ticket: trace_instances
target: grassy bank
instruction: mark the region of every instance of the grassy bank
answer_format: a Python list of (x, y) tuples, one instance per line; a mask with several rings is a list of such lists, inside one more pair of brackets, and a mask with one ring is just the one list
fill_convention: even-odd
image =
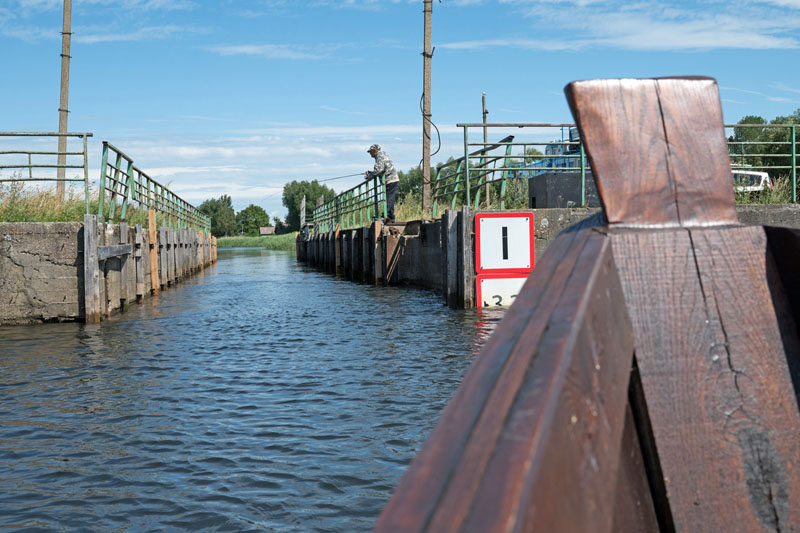
[(270, 250), (291, 251), (295, 251), (295, 238), (294, 233), (280, 235), (259, 237), (250, 237), (246, 236), (238, 237), (219, 237), (217, 241), (218, 248), (247, 247), (255, 247), (264, 248)]

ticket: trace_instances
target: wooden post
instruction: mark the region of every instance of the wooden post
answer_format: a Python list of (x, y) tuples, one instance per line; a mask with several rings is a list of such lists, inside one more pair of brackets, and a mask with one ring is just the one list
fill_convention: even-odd
[[(119, 257), (108, 258), (104, 262), (105, 284), (105, 290), (106, 294), (105, 301), (105, 317), (110, 316), (114, 310), (118, 308), (120, 300), (119, 296), (120, 290)], [(110, 223), (105, 223), (104, 240), (104, 245), (109, 246), (117, 245), (114, 229), (114, 225)]]
[(460, 258), (461, 267), (461, 271), (463, 278), (461, 282), (463, 289), (463, 299), (462, 304), (464, 309), (470, 309), (474, 307), (474, 294), (475, 290), (474, 286), (475, 270), (472, 249), (472, 219), (469, 206), (462, 206), (461, 213), (461, 224), (459, 228), (461, 232), (459, 236), (462, 243), (462, 254)]
[(350, 237), (349, 278), (354, 281), (358, 279), (360, 275), (359, 272), (360, 263), (359, 258), (360, 245), (361, 241), (360, 236), (360, 229), (355, 229), (350, 231)]
[(451, 308), (458, 308), (458, 235), (457, 212), (452, 210), (447, 210), (442, 220), (442, 231), (444, 243), (444, 254), (445, 259), (444, 280), (444, 292), (446, 304)]
[[(130, 271), (130, 260), (129, 255), (124, 255), (119, 258), (121, 265), (120, 271), (121, 273), (120, 298), (120, 309), (125, 312), (130, 297), (129, 293)], [(119, 226), (120, 235), (119, 240), (119, 244), (127, 244), (129, 241), (128, 228), (127, 222), (122, 221)]]
[(370, 231), (369, 227), (364, 227), (360, 229), (361, 234), (360, 245), (361, 271), (359, 281), (363, 283), (367, 282), (369, 278), (370, 266), (370, 255), (369, 250), (370, 236)]
[(204, 270), (204, 244), (205, 236), (200, 232), (197, 237), (199, 241), (199, 267), (200, 271)]
[(84, 318), (86, 323), (100, 323), (100, 280), (98, 254), (98, 238), (97, 215), (87, 215), (84, 216), (84, 237), (83, 241), (84, 251)]
[(333, 236), (333, 245), (334, 251), (333, 255), (334, 265), (334, 275), (339, 276), (343, 274), (343, 264), (342, 260), (343, 254), (343, 248), (345, 248), (344, 237), (343, 233), (341, 232), (339, 224), (336, 224)]
[(154, 295), (158, 295), (160, 286), (158, 264), (158, 243), (156, 233), (156, 215), (154, 210), (150, 209), (148, 213), (148, 224), (149, 246), (150, 252), (149, 256), (150, 262), (151, 288), (151, 293)]
[(160, 282), (162, 290), (168, 286), (168, 275), (167, 240), (167, 229), (163, 227), (159, 229), (159, 260)]
[(134, 257), (135, 265), (136, 287), (135, 293), (137, 301), (141, 301), (144, 296), (144, 285), (145, 281), (143, 263), (143, 234), (141, 224), (137, 224), (135, 228), (135, 242)]
[(382, 283), (383, 275), (382, 231), (383, 225), (381, 221), (377, 220), (372, 223), (370, 234), (370, 250), (374, 267), (372, 273), (373, 274), (372, 281), (374, 285), (378, 285)]

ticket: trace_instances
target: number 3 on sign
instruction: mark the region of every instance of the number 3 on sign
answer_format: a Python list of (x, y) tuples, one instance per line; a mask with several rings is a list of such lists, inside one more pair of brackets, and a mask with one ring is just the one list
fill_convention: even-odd
[(512, 305), (528, 276), (528, 273), (520, 274), (513, 274), (494, 274), (478, 275), (476, 278), (476, 300), (481, 307), (499, 307)]

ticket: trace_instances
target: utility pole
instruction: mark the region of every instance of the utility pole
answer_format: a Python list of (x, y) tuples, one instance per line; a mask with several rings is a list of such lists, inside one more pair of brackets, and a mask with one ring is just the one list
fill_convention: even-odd
[(423, 92), (423, 155), (422, 159), (423, 189), (422, 207), (424, 211), (431, 206), (431, 170), (430, 166), (431, 132), (430, 124), (431, 110), (431, 61), (432, 57), (431, 46), (431, 41), (432, 9), (433, 0), (424, 0), (424, 50), (422, 54), (424, 59)]
[[(488, 112), (486, 108), (486, 93), (482, 91), (482, 109), (483, 131), (483, 138), (484, 148), (488, 147), (487, 117)], [(485, 186), (486, 207), (489, 208), (490, 204), (490, 184), (487, 179)]]
[[(59, 116), (59, 133), (63, 134), (67, 132), (68, 124), (68, 101), (69, 79), (70, 52), (71, 38), (71, 22), (72, 0), (64, 0), (61, 63), (61, 78), (60, 93)], [(66, 159), (67, 137), (63, 136), (58, 136), (58, 160), (56, 194), (57, 199), (63, 199), (65, 192), (65, 171)]]

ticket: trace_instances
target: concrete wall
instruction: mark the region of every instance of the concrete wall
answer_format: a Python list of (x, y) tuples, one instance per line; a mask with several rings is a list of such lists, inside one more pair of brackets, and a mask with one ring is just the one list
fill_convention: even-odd
[[(84, 247), (84, 223), (0, 223), (0, 325), (79, 320), (85, 318)], [(129, 227), (127, 233), (127, 242), (132, 244), (132, 255), (109, 258), (98, 263), (100, 277), (99, 290), (100, 312), (102, 317), (107, 317), (124, 309), (127, 304), (150, 296), (152, 292), (150, 241), (146, 227), (140, 234), (140, 244), (136, 245), (136, 227)], [(166, 288), (215, 260), (216, 251), (213, 238), (205, 237), (201, 247), (201, 236), (191, 230), (173, 230), (172, 234), (159, 232), (156, 245), (157, 272), (167, 273), (156, 282), (158, 289)], [(118, 245), (123, 242), (120, 225), (97, 224), (98, 246)]]
[[(297, 258), (318, 268), (354, 280), (379, 284), (407, 284), (439, 290), (445, 293), (457, 291), (459, 296), (447, 298), (449, 304), (458, 307), (470, 307), (473, 298), (474, 272), (472, 216), (467, 217), (468, 228), (463, 228), (464, 214), (451, 212), (453, 216), (458, 215), (458, 230), (447, 232), (444, 221), (448, 214), (441, 219), (430, 222), (415, 221), (402, 224), (391, 224), (386, 227), (377, 226), (320, 234), (299, 235), (297, 242)], [(599, 209), (570, 208), (534, 209), (535, 256), (538, 260), (561, 231), (600, 211)], [(742, 223), (761, 225), (790, 227), (800, 229), (800, 205), (744, 205), (736, 207)], [(448, 237), (452, 233), (452, 254), (448, 256)]]
[(79, 223), (0, 223), (0, 324), (23, 323), (42, 320), (49, 321), (81, 316), (83, 312), (83, 225)]

